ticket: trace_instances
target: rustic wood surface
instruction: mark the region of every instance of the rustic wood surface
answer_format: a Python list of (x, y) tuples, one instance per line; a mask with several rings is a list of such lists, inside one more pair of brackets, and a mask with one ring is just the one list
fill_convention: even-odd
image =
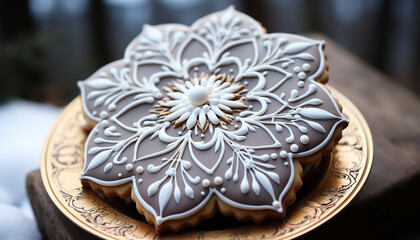
[[(308, 36), (317, 39), (326, 39), (327, 53), (330, 66), (330, 85), (346, 95), (360, 110), (365, 117), (372, 131), (374, 146), (374, 161), (371, 173), (364, 187), (352, 202), (344, 210), (331, 220), (300, 238), (305, 239), (337, 238), (346, 239), (364, 238), (379, 239), (389, 238), (394, 239), (420, 239), (420, 232), (417, 225), (420, 212), (420, 101), (419, 97), (407, 89), (399, 85), (398, 82), (380, 73), (336, 44), (325, 36), (320, 34), (312, 34)], [(27, 184), (28, 192), (38, 223), (41, 232), (46, 239), (96, 239), (73, 224), (58, 210), (48, 196), (42, 184), (39, 171), (34, 171), (28, 175)]]

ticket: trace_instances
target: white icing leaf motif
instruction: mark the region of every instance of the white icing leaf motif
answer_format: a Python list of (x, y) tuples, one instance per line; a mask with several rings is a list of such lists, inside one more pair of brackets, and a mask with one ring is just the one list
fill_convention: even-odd
[(326, 133), (326, 131), (322, 126), (322, 125), (316, 122), (308, 120), (304, 120), (305, 124), (306, 123), (312, 128), (317, 131), (322, 133)]
[(144, 31), (146, 34), (148, 38), (157, 43), (161, 42), (162, 40), (162, 33), (156, 28), (150, 25), (146, 24), (144, 26)]
[(259, 171), (255, 171), (255, 175), (258, 180), (266, 191), (268, 192), (273, 199), (275, 198), (274, 195), (274, 191), (272, 185), (269, 180), (264, 174)]
[(175, 184), (174, 193), (174, 198), (177, 204), (178, 203), (179, 205), (181, 198), (181, 192), (177, 184)]
[(164, 210), (168, 203), (172, 194), (173, 184), (171, 178), (171, 180), (164, 184), (161, 189), (159, 195), (159, 204), (160, 214), (162, 215)]
[(113, 151), (114, 150), (110, 149), (101, 152), (94, 157), (89, 164), (86, 170), (86, 171), (94, 169), (98, 167), (106, 161), (109, 157)]
[(164, 180), (166, 179), (164, 178), (159, 181), (155, 182), (149, 186), (147, 192), (149, 197), (151, 197), (155, 195), (159, 188), (159, 187)]
[(314, 45), (312, 43), (302, 42), (297, 42), (286, 46), (286, 47), (283, 51), (284, 54), (294, 54), (300, 52), (309, 48)]
[(113, 167), (113, 163), (109, 162), (111, 163), (107, 163), (104, 168), (104, 173), (105, 173), (109, 172), (112, 168)]
[(243, 194), (247, 194), (249, 191), (249, 183), (247, 178), (246, 175), (245, 175), (242, 180), (240, 186), (241, 191)]
[(117, 84), (108, 79), (103, 78), (99, 78), (94, 81), (89, 81), (85, 84), (88, 86), (95, 89), (99, 89), (101, 90), (116, 86), (117, 86)]
[(185, 192), (186, 196), (187, 196), (191, 199), (195, 198), (194, 197), (194, 192), (192, 188), (187, 184), (185, 184)]
[(255, 194), (258, 196), (260, 195), (260, 187), (256, 180), (254, 175), (252, 173), (251, 177), (252, 175), (252, 188)]
[(302, 108), (298, 113), (303, 116), (308, 118), (315, 119), (319, 119), (323, 120), (330, 119), (334, 119), (338, 118), (338, 117), (322, 109), (316, 108)]
[(307, 53), (301, 53), (299, 54), (294, 56), (294, 58), (297, 58), (310, 61), (315, 61), (315, 59), (311, 54)]

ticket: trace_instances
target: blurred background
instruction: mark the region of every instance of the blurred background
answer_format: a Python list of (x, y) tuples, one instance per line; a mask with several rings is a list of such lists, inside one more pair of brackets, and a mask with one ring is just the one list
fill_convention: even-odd
[(122, 57), (125, 47), (141, 30), (144, 23), (155, 24), (172, 22), (190, 25), (197, 18), (212, 12), (223, 9), (231, 5), (257, 19), (267, 28), (268, 32), (286, 32), (303, 34), (313, 32), (321, 32), (383, 72), (389, 75), (420, 95), (420, 85), (416, 70), (420, 68), (420, 1), (412, 0), (323, 0), (317, 1), (303, 0), (107, 0), (16, 0), (0, 2), (0, 102), (16, 97), (34, 101), (47, 102), (60, 106), (65, 105), (79, 93), (75, 82), (86, 78), (102, 65)]
[(79, 94), (76, 82), (87, 78), (100, 67), (107, 63), (122, 58), (126, 45), (141, 31), (143, 24), (180, 23), (189, 25), (197, 18), (232, 5), (261, 22), (269, 32), (286, 32), (304, 34), (318, 32), (327, 36), (380, 71), (388, 75), (420, 96), (420, 79), (417, 72), (420, 68), (420, 1), (414, 0), (213, 0), (0, 0), (0, 131), (2, 135), (0, 146), (2, 153), (0, 157), (0, 212), (8, 218), (0, 218), (0, 239), (42, 239), (39, 234), (25, 189), (25, 179), (28, 172), (39, 167), (42, 146), (53, 123), (65, 105)]

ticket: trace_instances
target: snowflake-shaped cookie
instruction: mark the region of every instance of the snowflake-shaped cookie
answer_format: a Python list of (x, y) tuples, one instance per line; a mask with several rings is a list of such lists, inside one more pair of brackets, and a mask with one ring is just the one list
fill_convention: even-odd
[(323, 42), (289, 34), (266, 34), (257, 21), (231, 8), (197, 20), (191, 27), (174, 24), (154, 26), (145, 25), (142, 33), (131, 42), (126, 51), (124, 58), (105, 66), (86, 80), (79, 83), (85, 115), (97, 123), (89, 135), (86, 144), (83, 171), (80, 178), (105, 186), (117, 186), (131, 181), (135, 195), (144, 210), (153, 216), (155, 224), (159, 225), (169, 220), (186, 218), (199, 212), (214, 196), (234, 208), (248, 210), (270, 210), (280, 213), (284, 212), (283, 197), (289, 191), (294, 179), (293, 159), (310, 156), (322, 150), (330, 141), (339, 125), (346, 122), (335, 101), (323, 85), (315, 81), (326, 71), (323, 50)]

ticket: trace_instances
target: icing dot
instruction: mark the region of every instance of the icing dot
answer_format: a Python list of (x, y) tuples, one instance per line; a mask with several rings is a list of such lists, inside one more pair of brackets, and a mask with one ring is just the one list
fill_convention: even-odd
[(210, 185), (210, 181), (208, 179), (204, 179), (202, 182), (202, 186), (205, 187), (209, 187)]
[(205, 195), (205, 191), (201, 191), (201, 195), (204, 196)]
[(230, 70), (229, 68), (229, 72), (232, 73), (235, 71), (231, 68)]
[(286, 62), (281, 65), (283, 68), (286, 68), (290, 65)]
[(283, 151), (280, 151), (280, 157), (283, 158), (287, 158), (288, 154), (285, 150), (281, 150)]
[(253, 105), (249, 105), (249, 107), (247, 108), (252, 109), (253, 107)]
[(221, 188), (221, 192), (224, 193), (226, 192), (226, 188)]
[(288, 162), (284, 162), (284, 166), (288, 167), (287, 166), (290, 164)]
[(297, 73), (301, 71), (301, 68), (297, 66), (296, 65), (293, 69), (293, 71)]
[(300, 138), (300, 142), (303, 144), (308, 144), (309, 142), (309, 137), (306, 135), (302, 135)]
[(239, 127), (238, 124), (235, 124), (234, 127), (236, 129)]
[(203, 104), (208, 101), (208, 97), (209, 97), (207, 88), (206, 88), (202, 86), (199, 85), (191, 87), (186, 94), (192, 104), (198, 106)]
[(280, 203), (277, 201), (273, 201), (272, 205), (273, 207), (278, 209), (279, 208), (281, 207)]
[(201, 134), (201, 138), (204, 138), (206, 136), (203, 134)]
[(144, 170), (142, 166), (138, 166), (136, 169), (137, 174), (138, 173), (142, 173)]
[(298, 77), (298, 78), (303, 80), (304, 79), (306, 78), (306, 74), (303, 72), (299, 72)]
[(129, 163), (129, 164), (126, 165), (126, 170), (129, 171), (133, 170), (133, 165)]
[(298, 145), (297, 144), (293, 144), (290, 146), (290, 150), (293, 152), (297, 152), (299, 149)]
[(118, 173), (118, 177), (122, 178), (120, 177), (122, 177), (122, 173)]
[(109, 126), (109, 122), (106, 120), (102, 120), (101, 122), (101, 126), (104, 128), (108, 127)]
[(248, 81), (244, 81), (244, 85), (248, 85)]
[(140, 185), (143, 181), (144, 180), (140, 178), (139, 180), (138, 178), (138, 182)]
[(94, 111), (91, 113), (95, 116), (98, 114), (96, 113), (98, 112)]
[(270, 156), (273, 160), (276, 159), (277, 159), (278, 155), (276, 153), (272, 153)]
[(303, 81), (299, 81), (297, 85), (299, 85), (297, 86), (301, 88), (304, 87), (304, 82)]
[(302, 65), (302, 69), (305, 71), (309, 71), (310, 69), (310, 65), (307, 63), (306, 63)]
[(194, 67), (194, 71), (197, 71), (195, 72), (199, 71), (199, 68), (198, 67)]
[(218, 177), (215, 177), (214, 182), (216, 185), (221, 185), (223, 182), (223, 180), (220, 176), (216, 176)]
[(182, 131), (178, 131), (178, 135), (182, 135)]
[(103, 120), (104, 119), (108, 117), (108, 113), (106, 111), (102, 111), (100, 114), (100, 116)]

